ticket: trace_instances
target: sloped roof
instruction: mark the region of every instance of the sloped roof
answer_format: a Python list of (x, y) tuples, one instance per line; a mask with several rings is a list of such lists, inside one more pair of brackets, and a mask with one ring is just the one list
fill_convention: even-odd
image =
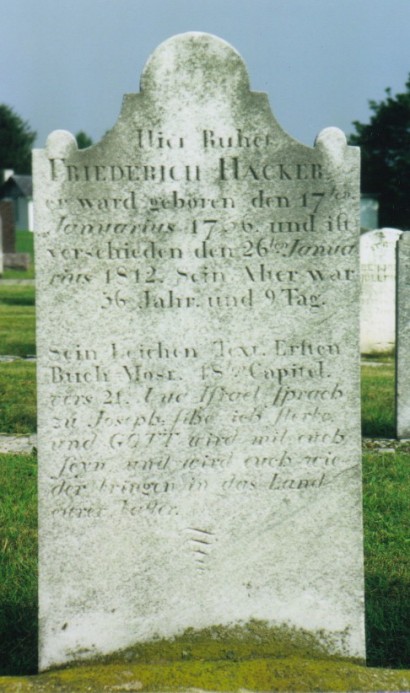
[(13, 175), (12, 178), (15, 182), (22, 192), (25, 197), (31, 197), (33, 189), (32, 186), (32, 175)]
[(8, 196), (9, 195), (14, 198), (22, 196), (27, 197), (32, 197), (32, 176), (28, 175), (13, 174), (3, 185), (0, 186), (0, 199)]

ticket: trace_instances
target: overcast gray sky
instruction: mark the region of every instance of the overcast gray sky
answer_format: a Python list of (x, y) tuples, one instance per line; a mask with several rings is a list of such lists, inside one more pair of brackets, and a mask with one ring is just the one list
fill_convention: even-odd
[(147, 59), (159, 43), (172, 35), (187, 31), (203, 31), (215, 34), (232, 44), (244, 58), (250, 74), (252, 90), (268, 92), (272, 109), (283, 128), (305, 144), (312, 145), (316, 135), (322, 128), (333, 125), (349, 133), (353, 131), (352, 120), (369, 121), (368, 99), (384, 99), (384, 89), (389, 86), (396, 93), (403, 90), (410, 70), (410, 0), (0, 0), (1, 13), (0, 28), (1, 65), (0, 102), (12, 106), (38, 133), (37, 146), (44, 146), (47, 135), (54, 129), (67, 129), (74, 133), (84, 129), (96, 142), (116, 122), (124, 93), (138, 91), (140, 74)]

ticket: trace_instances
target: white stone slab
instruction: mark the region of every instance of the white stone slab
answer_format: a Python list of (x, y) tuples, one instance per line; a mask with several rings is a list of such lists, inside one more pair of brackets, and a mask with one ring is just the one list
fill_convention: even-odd
[(397, 437), (401, 439), (410, 439), (410, 433), (410, 232), (404, 232), (397, 244), (397, 279), (396, 354), (396, 419)]
[(266, 95), (250, 92), (246, 70), (238, 53), (223, 40), (197, 32), (171, 38), (157, 49), (142, 72), (141, 93), (126, 95), (118, 122), (99, 144), (79, 152), (71, 134), (57, 130), (34, 158), (37, 272), (40, 538), (40, 668), (113, 651), (158, 635), (170, 637), (187, 629), (259, 619), (273, 625), (286, 623), (322, 636), (330, 648), (354, 657), (364, 657), (359, 378), (359, 199), (358, 152), (338, 129), (323, 130), (312, 150), (289, 137), (273, 118)]
[(4, 263), (3, 244), (2, 221), (1, 217), (0, 216), (0, 277), (3, 273), (4, 269)]
[(366, 354), (391, 352), (395, 346), (395, 313), (396, 279), (396, 244), (402, 232), (397, 229), (385, 228), (364, 233), (360, 239), (361, 302), (361, 353)]

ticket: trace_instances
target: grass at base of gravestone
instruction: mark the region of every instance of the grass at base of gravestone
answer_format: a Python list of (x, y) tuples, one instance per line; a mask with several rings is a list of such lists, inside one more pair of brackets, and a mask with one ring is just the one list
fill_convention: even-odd
[(34, 264), (34, 233), (26, 230), (16, 230), (16, 253), (28, 253), (30, 256), (30, 263), (27, 271), (21, 270), (5, 269), (2, 275), (4, 279), (31, 279), (35, 277)]
[(0, 354), (24, 356), (33, 355), (36, 353), (35, 341), (35, 291), (34, 286), (20, 285), (0, 285)]
[(316, 691), (377, 693), (399, 691), (408, 692), (410, 685), (410, 671), (397, 671), (369, 668), (340, 660), (305, 658), (296, 655), (282, 658), (255, 657), (242, 661), (231, 661), (227, 658), (211, 661), (204, 659), (187, 661), (163, 662), (151, 664), (139, 663), (82, 665), (41, 674), (35, 677), (0, 678), (0, 684), (2, 693), (70, 693), (96, 693), (120, 691), (164, 692), (195, 693), (207, 692), (264, 691), (311, 693)]
[(0, 363), (0, 433), (13, 435), (34, 433), (36, 429), (36, 366), (35, 362), (16, 361), (9, 363)]
[(35, 455), (0, 455), (0, 644), (0, 672), (13, 674), (35, 672), (37, 664), (37, 487), (36, 483), (37, 471), (37, 463)]
[(373, 357), (362, 361), (361, 372), (361, 395), (362, 417), (362, 436), (369, 437), (391, 438), (396, 436), (395, 425), (395, 370), (394, 357)]
[(386, 666), (410, 665), (410, 538), (409, 534), (410, 520), (410, 454), (389, 452), (382, 454), (364, 454), (363, 475), (364, 495), (365, 544), (366, 608), (367, 634), (369, 658), (370, 663)]
[[(409, 525), (408, 510), (408, 498), (410, 494), (410, 453), (395, 453), (365, 452), (363, 457), (364, 477), (365, 574), (366, 590), (367, 666), (410, 668), (410, 606), (408, 597), (410, 588), (410, 564), (406, 529)], [(0, 604), (0, 675), (23, 675), (36, 671), (37, 613), (36, 456), (1, 454), (0, 459)], [(168, 657), (166, 646), (157, 642), (150, 646), (135, 648), (136, 663), (149, 663), (158, 658)], [(244, 655), (243, 642), (239, 639), (236, 643), (221, 645), (220, 660), (238, 661), (238, 668)], [(194, 658), (189, 639), (172, 646), (180, 660)], [(294, 658), (295, 653), (285, 639), (275, 651), (278, 659)], [(212, 642), (207, 644), (204, 639), (201, 651), (194, 655), (200, 659), (210, 655)], [(371, 688), (368, 679), (359, 690), (377, 690), (377, 686)], [(255, 646), (253, 654), (258, 655), (259, 650)], [(244, 679), (240, 687), (247, 687)], [(345, 690), (337, 688), (323, 690)]]

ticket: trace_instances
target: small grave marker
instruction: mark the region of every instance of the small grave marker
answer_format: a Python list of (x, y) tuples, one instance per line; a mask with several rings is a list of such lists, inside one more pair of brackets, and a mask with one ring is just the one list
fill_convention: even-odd
[(367, 232), (362, 235), (360, 239), (361, 298), (361, 353), (366, 354), (391, 352), (395, 346), (395, 311), (396, 289), (396, 244), (402, 232), (396, 229), (385, 228)]
[(410, 232), (404, 232), (397, 244), (397, 304), (396, 327), (397, 331), (396, 346), (396, 405), (397, 437), (401, 439), (410, 439), (410, 366), (409, 362), (410, 326)]

